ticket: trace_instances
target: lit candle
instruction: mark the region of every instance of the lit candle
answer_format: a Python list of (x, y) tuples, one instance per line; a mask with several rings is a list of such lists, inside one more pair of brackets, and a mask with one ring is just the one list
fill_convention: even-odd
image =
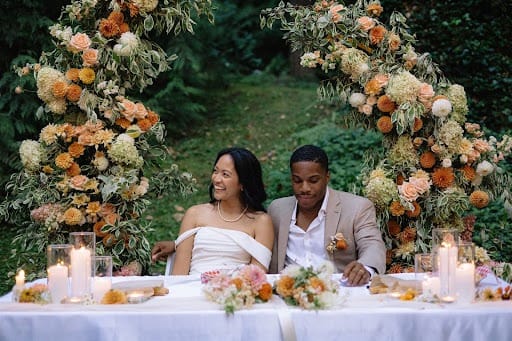
[(456, 288), (455, 290), (456, 282), (456, 276), (455, 272), (457, 264), (458, 248), (448, 243), (443, 242), (441, 247), (439, 249), (439, 267), (440, 289), (440, 299), (445, 302), (450, 303), (455, 300)]
[(458, 300), (463, 303), (469, 303), (473, 301), (475, 294), (475, 267), (473, 263), (462, 263), (457, 267), (456, 272), (456, 284)]
[(135, 291), (134, 291), (127, 294), (127, 299), (128, 303), (141, 303), (145, 301), (147, 299), (144, 293), (145, 292)]
[(25, 274), (24, 270), (20, 270), (16, 276), (15, 277), (16, 286), (19, 287), (23, 287), (25, 283)]
[(95, 277), (93, 283), (93, 300), (97, 303), (101, 302), (101, 300), (107, 291), (108, 292), (111, 288), (111, 278), (109, 277)]
[(70, 254), (71, 262), (71, 282), (72, 296), (79, 297), (86, 296), (90, 294), (90, 284), (92, 268), (91, 265), (91, 252), (87, 249), (83, 247), (79, 249), (72, 249)]
[(50, 266), (47, 270), (48, 272), (48, 287), (51, 294), (53, 304), (54, 303), (59, 303), (68, 296), (68, 267), (64, 265), (60, 264)]

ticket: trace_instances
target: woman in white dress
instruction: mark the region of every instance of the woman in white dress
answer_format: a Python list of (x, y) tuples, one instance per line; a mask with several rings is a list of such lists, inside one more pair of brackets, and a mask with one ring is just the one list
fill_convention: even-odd
[(260, 163), (251, 152), (243, 148), (228, 148), (219, 152), (215, 161), (209, 190), (211, 202), (192, 206), (187, 210), (181, 224), (179, 236), (175, 243), (176, 252), (172, 274), (177, 275), (197, 274), (212, 270), (231, 270), (245, 264), (257, 264), (267, 272), (269, 265), (274, 238), (273, 228), (271, 219), (266, 213), (262, 203), (266, 200)]

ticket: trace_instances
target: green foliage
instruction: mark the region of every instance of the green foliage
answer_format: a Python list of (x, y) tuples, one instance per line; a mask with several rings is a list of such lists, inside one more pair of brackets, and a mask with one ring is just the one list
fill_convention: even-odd
[(269, 171), (267, 191), (270, 198), (292, 195), (290, 182), (289, 157), (294, 149), (305, 144), (314, 144), (324, 149), (329, 157), (330, 179), (330, 186), (336, 189), (356, 193), (361, 192), (362, 184), (358, 176), (361, 172), (362, 166), (368, 153), (382, 151), (380, 134), (370, 130), (365, 130), (361, 128), (351, 129), (340, 128), (331, 122), (326, 121), (313, 127), (299, 131), (291, 136), (286, 143), (286, 149), (276, 151), (278, 156), (272, 164), (271, 170)]
[(446, 77), (459, 84), (463, 85), (467, 91), (470, 110), (469, 121), (480, 123), (494, 131), (501, 132), (512, 127), (512, 60), (509, 43), (512, 32), (510, 25), (510, 13), (512, 9), (512, 2), (500, 0), (435, 1), (412, 0), (407, 1), (385, 0), (381, 1), (387, 13), (396, 10), (406, 14), (411, 32), (414, 32), (417, 39), (417, 51), (430, 53), (434, 62), (441, 65)]

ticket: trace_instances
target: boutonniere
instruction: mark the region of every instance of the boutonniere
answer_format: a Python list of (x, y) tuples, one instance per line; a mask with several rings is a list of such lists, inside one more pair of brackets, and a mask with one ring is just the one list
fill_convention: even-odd
[(344, 236), (340, 231), (333, 236), (330, 236), (331, 240), (327, 246), (326, 249), (329, 253), (334, 253), (334, 251), (339, 250), (343, 250), (347, 248), (347, 244), (346, 240)]

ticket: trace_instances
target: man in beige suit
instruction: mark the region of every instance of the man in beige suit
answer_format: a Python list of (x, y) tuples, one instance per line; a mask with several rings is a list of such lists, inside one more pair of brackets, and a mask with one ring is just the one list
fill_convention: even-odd
[(377, 226), (374, 206), (368, 199), (352, 194), (334, 190), (328, 187), (329, 173), (327, 155), (322, 149), (311, 145), (299, 147), (292, 155), (290, 161), (291, 177), (294, 196), (274, 200), (269, 206), (268, 211), (272, 218), (275, 231), (274, 248), (269, 273), (277, 273), (288, 265), (295, 264), (306, 266), (319, 264), (327, 258), (335, 264), (337, 272), (343, 273), (348, 285), (365, 285), (374, 273), (384, 273), (386, 251), (380, 231)]

